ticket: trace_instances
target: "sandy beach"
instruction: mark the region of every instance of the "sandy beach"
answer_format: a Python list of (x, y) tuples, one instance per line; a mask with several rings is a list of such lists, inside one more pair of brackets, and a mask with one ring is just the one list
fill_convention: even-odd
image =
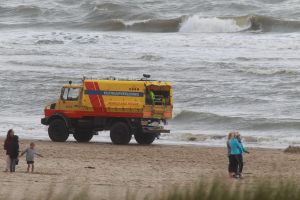
[[(250, 149), (251, 153), (245, 156), (244, 180), (239, 180), (229, 179), (227, 175), (227, 162), (226, 149), (213, 147), (161, 145), (141, 146), (133, 144), (124, 146), (118, 146), (107, 143), (90, 143), (80, 144), (75, 142), (57, 143), (46, 141), (35, 141), (37, 150), (44, 158), (36, 158), (36, 172), (33, 174), (26, 173), (26, 165), (25, 158), (21, 157), (16, 173), (9, 173), (1, 172), (1, 191), (1, 197), (8, 195), (13, 199), (22, 199), (25, 197), (29, 199), (46, 196), (49, 190), (54, 190), (56, 194), (62, 191), (73, 192), (80, 192), (88, 189), (91, 196), (96, 199), (125, 199), (127, 195), (135, 195), (137, 199), (141, 199), (147, 195), (156, 194), (160, 191), (169, 189), (176, 185), (182, 185), (195, 183), (201, 179), (209, 180), (217, 177), (222, 180), (233, 182), (240, 181), (241, 184), (250, 183), (257, 179), (264, 178), (285, 179), (292, 178), (300, 181), (300, 156), (296, 154), (285, 154), (282, 150), (268, 149)], [(22, 150), (28, 146), (31, 141), (21, 140), (20, 145)], [(2, 159), (0, 163), (4, 170), (5, 162), (5, 155), (4, 150), (1, 150)]]

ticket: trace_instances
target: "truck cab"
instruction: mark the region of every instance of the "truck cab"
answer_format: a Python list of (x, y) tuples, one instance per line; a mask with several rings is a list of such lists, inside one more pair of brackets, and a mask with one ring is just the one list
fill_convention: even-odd
[(81, 102), (82, 96), (83, 87), (80, 85), (75, 85), (69, 84), (71, 85), (65, 85), (63, 88), (62, 86), (60, 98), (57, 103), (58, 108), (61, 109), (65, 110), (66, 109), (75, 109), (81, 106)]

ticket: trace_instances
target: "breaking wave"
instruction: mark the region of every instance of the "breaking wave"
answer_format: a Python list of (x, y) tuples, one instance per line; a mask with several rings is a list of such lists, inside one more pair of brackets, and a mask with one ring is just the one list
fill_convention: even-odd
[(167, 19), (157, 19), (135, 20), (111, 19), (103, 21), (98, 20), (80, 23), (77, 27), (91, 29), (111, 31), (126, 31), (149, 32), (178, 32), (201, 33), (206, 33), (210, 32), (219, 33), (230, 33), (247, 31), (264, 32), (295, 32), (300, 31), (300, 21), (290, 21), (275, 19), (271, 17), (259, 16), (254, 16), (226, 17), (221, 17), (205, 18), (195, 15), (191, 16), (181, 16), (177, 18)]
[(76, 26), (82, 28), (101, 30), (108, 31), (127, 31), (148, 32), (177, 32), (179, 29), (179, 25), (183, 19), (179, 18), (174, 18), (176, 19), (154, 19), (144, 20), (130, 21), (126, 21), (119, 19), (115, 19), (103, 21), (89, 22), (85, 22), (78, 25)]
[(220, 16), (210, 17), (205, 17), (198, 15), (183, 15), (177, 14), (177, 17), (167, 18), (160, 14), (151, 10), (146, 10), (142, 7), (134, 4), (130, 4), (104, 3), (100, 4), (90, 3), (83, 3), (74, 10), (70, 10), (64, 7), (59, 7), (55, 6), (49, 7), (40, 7), (36, 5), (22, 5), (6, 7), (0, 7), (0, 14), (1, 28), (19, 28), (27, 27), (35, 28), (46, 27), (88, 29), (103, 31), (125, 31), (148, 32), (175, 32), (198, 33), (228, 33), (253, 31), (258, 32), (300, 32), (300, 21), (292, 20), (279, 19), (269, 16), (251, 15), (224, 17)]
[(182, 23), (180, 25), (179, 31), (182, 32), (225, 32), (229, 33), (234, 32), (249, 31), (272, 32), (296, 32), (300, 31), (300, 21), (291, 21), (283, 20), (265, 16), (253, 15), (242, 16), (234, 17), (222, 17), (206, 18), (202, 18), (196, 15), (194, 15), (183, 19)]
[(280, 130), (300, 130), (300, 120), (298, 119), (263, 118), (254, 118), (227, 116), (219, 115), (211, 113), (201, 112), (196, 112), (184, 110), (175, 116), (172, 123), (189, 124), (197, 123), (197, 125), (210, 127), (211, 125), (214, 129), (227, 130), (261, 130), (265, 131), (277, 129)]
[(235, 18), (231, 19), (211, 18), (202, 18), (196, 15), (194, 16), (188, 17), (187, 19), (183, 21), (180, 27), (179, 31), (182, 32), (202, 32), (200, 33), (207, 32), (219, 32), (219, 33), (223, 32), (227, 33), (234, 32), (238, 32), (249, 29), (251, 25), (250, 21), (246, 21), (242, 24), (238, 24), (236, 20), (234, 19)]

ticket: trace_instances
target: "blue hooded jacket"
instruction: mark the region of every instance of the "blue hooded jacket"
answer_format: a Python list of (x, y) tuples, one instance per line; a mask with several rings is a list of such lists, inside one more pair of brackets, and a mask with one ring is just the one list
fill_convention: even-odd
[(245, 152), (245, 150), (243, 146), (238, 140), (239, 139), (233, 138), (229, 141), (229, 143), (231, 152), (229, 153), (232, 155), (237, 155), (241, 154)]

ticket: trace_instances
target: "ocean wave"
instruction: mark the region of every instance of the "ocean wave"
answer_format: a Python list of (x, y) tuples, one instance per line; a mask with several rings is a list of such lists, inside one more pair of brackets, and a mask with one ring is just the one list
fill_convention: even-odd
[[(291, 12), (286, 13), (285, 8), (278, 7), (273, 13), (267, 2), (260, 5), (249, 2), (238, 2), (234, 1), (218, 2), (192, 2), (183, 4), (179, 1), (174, 1), (171, 7), (168, 2), (160, 1), (143, 2), (99, 1), (84, 0), (80, 1), (67, 1), (55, 0), (48, 3), (50, 4), (41, 4), (40, 1), (32, 0), (33, 1), (18, 3), (6, 3), (0, 6), (0, 20), (2, 24), (11, 25), (9, 28), (34, 28), (44, 27), (93, 29), (106, 31), (127, 31), (150, 32), (178, 32), (199, 33), (216, 32), (229, 33), (253, 31), (262, 32), (300, 32), (300, 21), (290, 19), (299, 19), (299, 13), (293, 3), (288, 4), (288, 7)], [(263, 13), (266, 15), (259, 15), (255, 13)], [(277, 18), (277, 16), (283, 17), (285, 18)]]
[(280, 130), (300, 130), (300, 119), (263, 118), (253, 118), (236, 116), (229, 116), (219, 115), (211, 113), (205, 112), (195, 112), (191, 111), (183, 110), (174, 117), (171, 123), (175, 125), (178, 124), (180, 125), (185, 124), (197, 124), (197, 126), (205, 126), (210, 128), (208, 129), (225, 130), (230, 130), (234, 129), (239, 130), (258, 130), (262, 131), (275, 130), (275, 129)]
[[(262, 136), (254, 135), (244, 135), (242, 132), (242, 140), (245, 144), (246, 146), (255, 147), (259, 146), (261, 147), (282, 148), (286, 148), (287, 145), (298, 145), (300, 144), (300, 140), (298, 136), (287, 136), (283, 134), (281, 135), (260, 135)], [(185, 133), (177, 134), (174, 138), (180, 141), (191, 142), (194, 144), (208, 144), (213, 145), (211, 144), (225, 146), (226, 144), (227, 137), (227, 133), (221, 134), (203, 134), (191, 133), (187, 132)]]
[(149, 32), (236, 32), (248, 29), (248, 27), (242, 28), (235, 24), (234, 20), (229, 19), (209, 18), (200, 18), (197, 16), (190, 16), (192, 17), (185, 16), (181, 16), (181, 17), (169, 19), (153, 19), (143, 20), (125, 21), (121, 19), (116, 19), (101, 21), (96, 20), (95, 22), (86, 22), (81, 24), (80, 27), (94, 29), (110, 31), (126, 31)]
[(73, 27), (78, 28), (88, 29), (92, 29), (106, 31), (120, 31), (125, 30), (126, 26), (124, 22), (122, 20), (116, 19), (114, 20), (98, 21), (94, 22), (90, 22), (80, 23), (73, 26)]
[(300, 31), (300, 21), (290, 21), (286, 20), (278, 19), (272, 17), (256, 15), (239, 16), (233, 17), (225, 17), (203, 18), (195, 15), (187, 18), (182, 22), (179, 31), (184, 32), (229, 32), (227, 33), (234, 32), (249, 31), (272, 32), (289, 32)]
[(231, 122), (237, 120), (241, 120), (242, 118), (237, 117), (233, 117), (223, 116), (211, 113), (205, 112), (197, 112), (185, 110), (182, 111), (176, 115), (175, 116), (173, 119), (174, 122), (181, 122), (194, 121), (192, 122), (199, 121), (204, 121), (213, 123), (216, 122)]
[[(177, 136), (178, 139), (184, 141), (190, 141), (201, 142), (211, 140), (221, 140), (225, 141), (227, 139), (227, 135), (226, 133), (222, 134), (200, 134), (190, 133), (186, 132), (188, 133), (183, 133)], [(244, 142), (249, 143), (258, 143), (268, 141), (273, 141), (277, 139), (273, 137), (271, 137), (251, 136), (247, 136), (249, 135), (242, 137)]]
[(46, 45), (51, 44), (64, 44), (64, 42), (60, 40), (49, 40), (45, 39), (43, 40), (39, 40), (35, 43), (38, 44), (48, 44)]
[(300, 72), (299, 71), (283, 69), (238, 69), (237, 72), (241, 73), (250, 74), (248, 75), (265, 76), (273, 76), (282, 75), (295, 76), (300, 74)]
[(108, 31), (127, 31), (148, 32), (177, 32), (179, 29), (178, 24), (182, 21), (181, 18), (176, 18), (174, 19), (155, 19), (143, 20), (129, 21), (125, 21), (121, 19), (116, 19), (101, 21), (89, 22), (85, 22), (78, 25), (75, 25), (76, 27)]
[(81, 23), (79, 27), (102, 30), (117, 31), (127, 31), (150, 32), (170, 32), (203, 33), (224, 33), (247, 32), (251, 31), (260, 32), (289, 32), (300, 31), (300, 21), (290, 21), (277, 19), (265, 16), (253, 15), (230, 17), (217, 17), (207, 18), (196, 15), (188, 16), (184, 15), (176, 18), (161, 19), (125, 20), (118, 16), (118, 19), (110, 19), (102, 21), (98, 18)]
[(18, 5), (20, 6), (12, 7), (0, 7), (0, 17), (13, 17), (17, 16), (28, 17), (34, 17), (38, 16), (42, 13), (42, 9), (36, 6), (30, 5)]
[(300, 21), (275, 18), (271, 16), (253, 15), (229, 16), (224, 17), (220, 16), (208, 17), (204, 17), (196, 14), (190, 15), (179, 15), (176, 17), (167, 17), (151, 10), (147, 10), (139, 5), (114, 3), (86, 3), (81, 4), (77, 14), (65, 8), (51, 7), (40, 7), (33, 5), (22, 5), (7, 7), (0, 7), (0, 19), (3, 18), (1, 27), (15, 28), (32, 27), (34, 28), (45, 27), (88, 29), (93, 29), (101, 31), (125, 31), (148, 32), (172, 32), (195, 33), (224, 33), (247, 32), (300, 32)]
[(84, 21), (94, 22), (106, 20), (120, 19), (127, 20), (133, 19), (135, 20), (139, 20), (151, 18), (154, 16), (152, 15), (144, 12), (141, 8), (136, 5), (119, 4), (113, 3), (104, 3), (100, 4), (93, 4), (91, 8), (90, 7), (90, 12), (84, 17)]
[(139, 59), (147, 61), (158, 61), (162, 59), (162, 57), (157, 55), (146, 54), (140, 57), (139, 58)]
[(222, 135), (212, 134), (211, 135), (207, 134), (197, 134), (187, 133), (183, 133), (176, 137), (180, 140), (185, 141), (193, 141), (202, 142), (208, 140), (224, 140), (226, 137), (226, 135)]
[(300, 21), (293, 20), (289, 20), (277, 19), (272, 17), (264, 16), (254, 15), (252, 16), (248, 16), (248, 18), (251, 23), (251, 30), (259, 30), (263, 32), (296, 32), (300, 31)]
[(239, 22), (238, 20), (234, 18), (230, 19), (230, 18), (226, 19), (216, 18), (218, 17), (210, 18), (203, 18), (196, 15), (184, 19), (180, 26), (179, 32), (195, 32), (206, 33), (210, 32), (219, 33), (223, 32), (227, 33), (245, 31), (243, 30), (248, 30), (251, 26), (251, 22), (246, 20), (242, 23), (237, 23)]

